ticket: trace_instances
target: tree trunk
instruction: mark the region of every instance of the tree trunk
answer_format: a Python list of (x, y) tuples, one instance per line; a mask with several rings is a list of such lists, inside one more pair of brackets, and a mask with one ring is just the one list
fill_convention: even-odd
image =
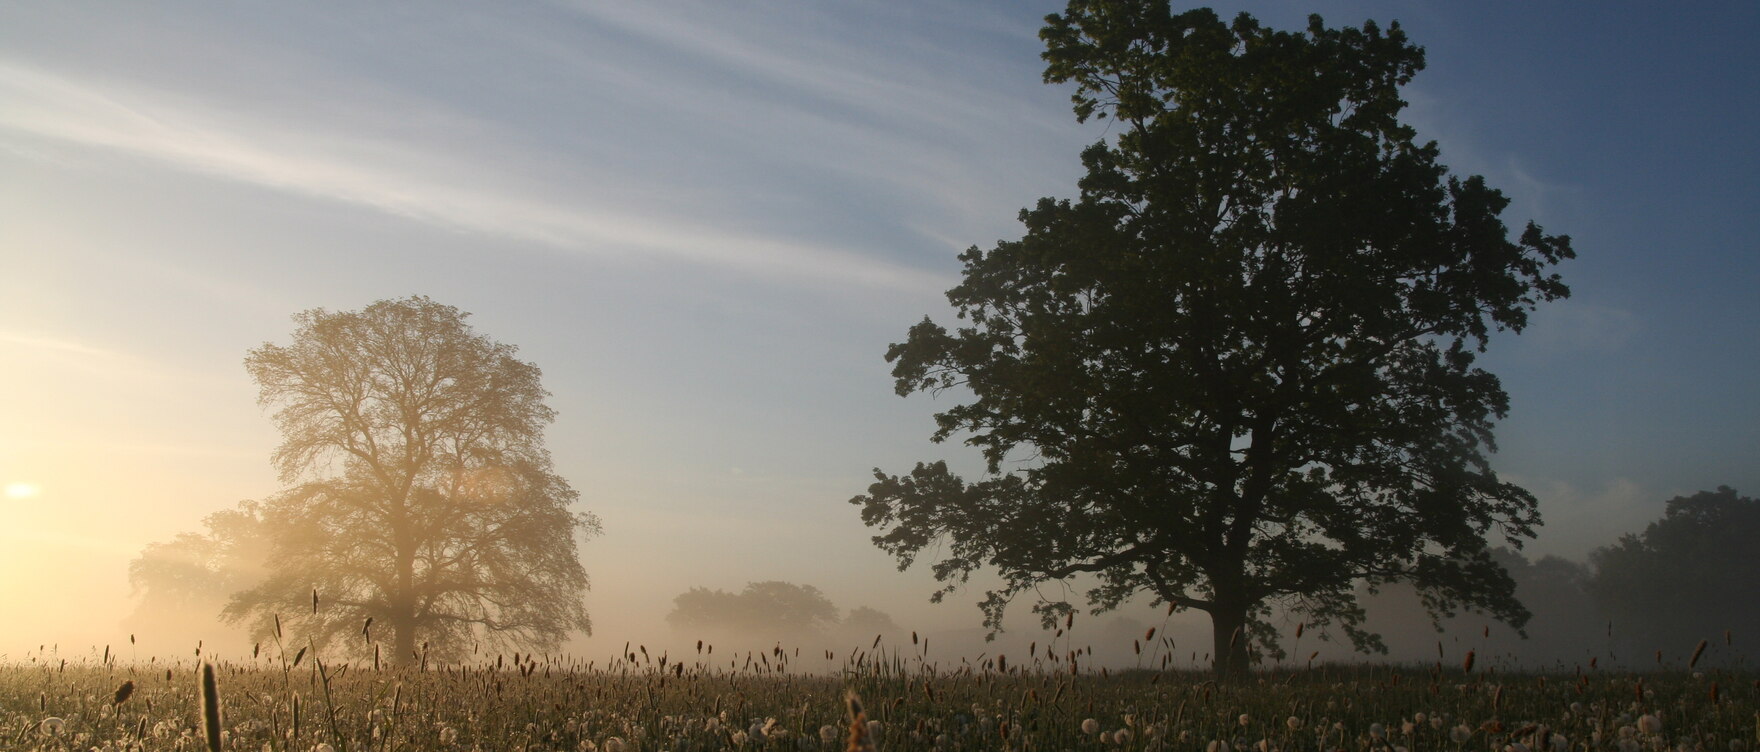
[(393, 665), (400, 667), (408, 667), (416, 664), (418, 660), (416, 649), (416, 638), (413, 620), (404, 615), (400, 614), (392, 618), (391, 628), (394, 634), (393, 645)]
[(415, 607), (413, 593), (413, 555), (407, 557), (400, 554), (397, 566), (397, 580), (398, 592), (390, 594), (389, 600), (392, 612), (390, 617), (394, 638), (395, 665), (403, 668), (419, 663), (419, 657), (416, 651)]
[(394, 522), (396, 592), (387, 594), (392, 611), (391, 620), (395, 631), (394, 648), (396, 655), (395, 664), (400, 667), (416, 666), (420, 657), (416, 654), (415, 615), (415, 585), (414, 564), (416, 549), (414, 536), (409, 533), (404, 517), (400, 515)]
[(1246, 607), (1219, 598), (1212, 610), (1214, 673), (1221, 680), (1234, 680), (1244, 678), (1249, 670), (1248, 637), (1246, 630)]

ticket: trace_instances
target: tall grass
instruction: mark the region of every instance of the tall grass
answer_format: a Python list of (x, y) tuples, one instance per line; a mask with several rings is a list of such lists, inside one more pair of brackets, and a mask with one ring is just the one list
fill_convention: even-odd
[(1550, 674), (1333, 665), (1261, 672), (1238, 684), (1220, 684), (1195, 671), (1070, 672), (1064, 663), (993, 658), (949, 667), (924, 661), (913, 647), (873, 644), (849, 651), (833, 675), (796, 672), (792, 650), (738, 656), (731, 664), (704, 656), (682, 661), (630, 652), (606, 662), (554, 656), (500, 656), (471, 665), (391, 669), (306, 655), (294, 665), (278, 656), (239, 661), (150, 658), (125, 665), (96, 655), (72, 660), (41, 654), (0, 666), (0, 749), (41, 750), (367, 750), (576, 750), (596, 752), (719, 750), (1183, 750), (1582, 750), (1749, 750), (1760, 744), (1760, 685), (1752, 672), (1723, 670), (1631, 674), (1589, 670)]

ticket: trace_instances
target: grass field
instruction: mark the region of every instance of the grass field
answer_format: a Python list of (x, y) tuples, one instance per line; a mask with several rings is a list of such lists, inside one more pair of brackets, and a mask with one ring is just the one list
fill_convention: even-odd
[[(222, 748), (230, 750), (603, 750), (843, 750), (851, 743), (846, 693), (861, 697), (871, 744), (881, 750), (1323, 750), (1749, 750), (1760, 741), (1760, 683), (1752, 672), (1519, 674), (1451, 667), (1326, 666), (1256, 675), (1238, 684), (1216, 684), (1207, 675), (1184, 672), (1073, 673), (1044, 664), (998, 666), (994, 659), (953, 669), (901, 659), (882, 650), (858, 654), (838, 676), (793, 673), (788, 652), (743, 655), (747, 663), (639, 656), (610, 664), (509, 656), (477, 666), (374, 670), (371, 663), (320, 662), (308, 655), (216, 665)], [(206, 748), (196, 659), (126, 663), (95, 655), (79, 661), (39, 657), (0, 666), (0, 750), (198, 750)]]

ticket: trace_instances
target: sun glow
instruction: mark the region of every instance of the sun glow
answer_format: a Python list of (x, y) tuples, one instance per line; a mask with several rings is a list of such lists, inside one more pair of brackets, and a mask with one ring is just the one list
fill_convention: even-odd
[(32, 483), (20, 482), (13, 482), (6, 485), (4, 491), (5, 497), (13, 499), (22, 499), (29, 498), (39, 495), (41, 488), (37, 485)]

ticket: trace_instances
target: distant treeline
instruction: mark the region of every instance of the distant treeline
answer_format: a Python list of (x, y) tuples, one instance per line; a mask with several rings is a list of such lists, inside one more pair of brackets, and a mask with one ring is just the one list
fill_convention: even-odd
[(1364, 600), (1370, 615), (1366, 626), (1384, 635), (1391, 659), (1426, 662), (1438, 659), (1437, 642), (1442, 642), (1449, 656), (1459, 656), (1461, 643), (1474, 642), (1482, 658), (1503, 658), (1531, 668), (1597, 666), (1684, 668), (1704, 640), (1696, 668), (1734, 665), (1746, 660), (1760, 636), (1760, 570), (1753, 555), (1760, 538), (1760, 503), (1727, 487), (1668, 500), (1664, 518), (1591, 553), (1586, 563), (1548, 555), (1532, 561), (1509, 549), (1497, 549), (1495, 556), (1517, 582), (1516, 596), (1532, 613), (1524, 640), (1511, 629), (1474, 615), (1460, 615), (1444, 622), (1445, 632), (1438, 635), (1410, 588), (1392, 587)]

